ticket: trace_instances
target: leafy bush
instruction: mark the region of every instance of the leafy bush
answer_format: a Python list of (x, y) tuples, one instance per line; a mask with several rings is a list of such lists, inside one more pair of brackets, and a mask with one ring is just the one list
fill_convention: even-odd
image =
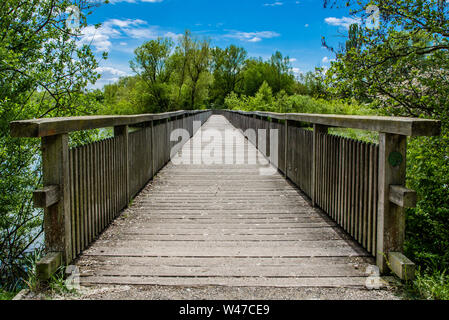
[(285, 91), (280, 91), (274, 98), (272, 91), (267, 82), (264, 82), (260, 87), (254, 97), (242, 95), (239, 97), (236, 93), (232, 93), (225, 98), (225, 106), (229, 109), (233, 110), (252, 111), (264, 111), (284, 113), (305, 113), (328, 114), (346, 114), (350, 115), (359, 114), (375, 114), (376, 112), (371, 105), (361, 105), (355, 101), (333, 100), (329, 101), (321, 98), (317, 99), (309, 96), (299, 95), (293, 95), (289, 96)]
[(410, 298), (414, 299), (443, 300), (449, 300), (449, 275), (444, 271), (434, 270), (436, 271), (418, 272), (415, 281), (406, 286), (406, 293)]
[(406, 252), (409, 257), (424, 268), (444, 270), (449, 268), (449, 143), (449, 125), (445, 122), (441, 137), (421, 137), (411, 139), (409, 143), (407, 175), (409, 187), (418, 193), (419, 199), (416, 209), (407, 210), (406, 233)]

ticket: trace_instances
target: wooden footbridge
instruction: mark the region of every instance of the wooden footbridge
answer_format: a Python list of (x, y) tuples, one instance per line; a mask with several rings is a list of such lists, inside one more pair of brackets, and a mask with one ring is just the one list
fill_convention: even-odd
[[(82, 284), (97, 284), (271, 286), (324, 286), (365, 286), (367, 265), (377, 265), (382, 273), (392, 270), (401, 278), (413, 278), (414, 264), (402, 254), (405, 226), (404, 209), (416, 204), (416, 193), (405, 188), (407, 136), (439, 135), (440, 122), (423, 119), (226, 111), (205, 110), (131, 116), (83, 117), (18, 121), (10, 124), (13, 137), (42, 137), (43, 188), (34, 193), (35, 206), (45, 208), (44, 228), (47, 254), (38, 265), (39, 276), (44, 280), (62, 264), (75, 264), (80, 268)], [(114, 127), (114, 137), (76, 148), (69, 148), (69, 132)], [(379, 144), (372, 144), (328, 134), (331, 127), (353, 128), (379, 132)], [(225, 139), (225, 132), (233, 132), (232, 140)]]

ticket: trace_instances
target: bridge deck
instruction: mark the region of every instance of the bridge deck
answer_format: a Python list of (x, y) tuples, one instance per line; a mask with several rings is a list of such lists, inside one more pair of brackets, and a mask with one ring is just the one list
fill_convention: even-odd
[[(200, 165), (188, 164), (176, 165), (169, 163), (141, 193), (135, 200), (132, 206), (123, 213), (77, 261), (82, 276), (81, 282), (85, 284), (185, 285), (190, 286), (206, 285), (291, 287), (302, 286), (340, 287), (363, 286), (366, 279), (365, 271), (367, 264), (374, 263), (368, 253), (349, 237), (330, 219), (318, 209), (312, 208), (306, 198), (280, 174), (265, 176), (259, 174), (260, 165), (241, 164), (227, 165)], [(212, 116), (202, 129), (231, 130), (232, 126), (223, 116)], [(193, 153), (201, 153), (199, 143), (193, 143)], [(245, 140), (245, 148), (257, 152), (254, 147)], [(193, 137), (193, 142), (201, 141), (198, 134)], [(187, 155), (188, 143), (183, 149), (183, 155)]]

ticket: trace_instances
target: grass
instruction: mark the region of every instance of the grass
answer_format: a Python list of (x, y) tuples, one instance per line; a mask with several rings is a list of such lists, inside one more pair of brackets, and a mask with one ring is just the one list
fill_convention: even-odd
[(36, 293), (40, 293), (44, 295), (46, 299), (50, 299), (53, 296), (58, 296), (69, 294), (75, 294), (77, 293), (75, 289), (69, 288), (67, 286), (65, 274), (66, 266), (61, 266), (51, 277), (47, 282), (43, 282), (38, 279), (36, 269), (36, 263), (40, 260), (42, 256), (42, 251), (29, 257), (27, 261), (30, 267), (28, 273), (28, 278), (24, 281), (26, 285), (30, 291)]
[(18, 292), (14, 292), (4, 291), (1, 289), (0, 290), (0, 300), (12, 300)]
[(404, 287), (404, 292), (405, 298), (414, 300), (418, 299), (433, 300), (449, 300), (449, 276), (446, 271), (432, 270), (427, 272), (419, 271), (416, 274), (416, 279), (412, 282), (406, 283)]

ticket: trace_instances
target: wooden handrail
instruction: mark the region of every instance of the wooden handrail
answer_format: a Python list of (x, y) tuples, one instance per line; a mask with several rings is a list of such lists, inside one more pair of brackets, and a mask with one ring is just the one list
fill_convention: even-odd
[[(375, 256), (381, 272), (386, 272), (388, 255), (396, 259), (397, 270), (410, 263), (397, 254), (402, 251), (405, 231), (405, 207), (413, 206), (416, 202), (414, 192), (405, 188), (407, 136), (435, 136), (440, 134), (442, 122), (435, 120), (397, 117), (355, 116), (320, 114), (285, 114), (265, 112), (224, 111), (214, 113), (222, 113), (239, 129), (257, 131), (261, 129), (276, 130), (280, 132), (279, 151), (279, 170), (298, 185), (311, 198), (312, 202), (327, 212)], [(169, 161), (172, 144), (169, 130), (186, 129), (191, 138), (198, 129), (194, 122), (204, 123), (211, 114), (211, 110), (196, 110), (165, 113), (122, 116), (96, 116), (37, 119), (11, 122), (10, 127), (12, 137), (42, 137), (43, 189), (35, 193), (36, 206), (45, 208), (44, 220), (47, 252), (60, 254), (43, 261), (50, 269), (62, 262), (69, 263), (94, 240), (97, 235), (129, 202), (134, 195)], [(69, 133), (77, 131), (114, 127), (114, 137), (82, 147), (69, 149)], [(379, 144), (367, 145), (355, 140), (336, 137), (328, 134), (329, 127), (352, 128), (379, 132)], [(313, 126), (313, 131), (303, 129), (297, 122), (308, 123)], [(255, 135), (249, 140), (258, 146), (259, 138)], [(355, 217), (356, 221), (337, 221), (341, 218)], [(141, 129), (131, 133), (129, 127), (138, 125)], [(369, 219), (364, 220), (358, 216), (370, 212)], [(364, 201), (365, 193), (367, 189), (370, 201)], [(362, 174), (370, 179), (362, 182)], [(344, 216), (349, 205), (350, 215)]]
[(337, 127), (358, 129), (409, 136), (438, 136), (441, 132), (441, 122), (437, 120), (401, 117), (373, 116), (344, 115), (326, 114), (283, 113), (261, 112), (258, 111), (250, 112), (229, 110), (232, 112), (248, 116), (256, 116), (281, 120), (287, 120), (291, 121), (304, 122), (332, 127)]
[(209, 111), (207, 110), (194, 110), (190, 111), (180, 111), (157, 114), (128, 115), (124, 116), (85, 116), (73, 117), (51, 118), (36, 119), (16, 121), (10, 123), (10, 128), (11, 136), (16, 137), (42, 137), (51, 136), (73, 132), (93, 129), (132, 125), (153, 121), (168, 119), (176, 117), (192, 115)]

